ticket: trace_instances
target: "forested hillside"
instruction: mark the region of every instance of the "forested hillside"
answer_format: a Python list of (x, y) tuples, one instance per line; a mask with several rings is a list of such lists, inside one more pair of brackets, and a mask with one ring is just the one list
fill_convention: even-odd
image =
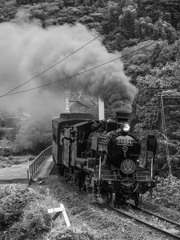
[[(15, 16), (23, 11), (30, 20), (39, 19), (41, 24), (42, 28), (46, 28), (59, 25), (80, 23), (91, 29), (95, 29), (103, 36), (102, 42), (110, 53), (115, 51), (122, 52), (122, 59), (124, 63), (124, 69), (127, 75), (131, 77), (131, 82), (136, 85), (139, 91), (134, 102), (133, 113), (131, 119), (135, 131), (142, 137), (151, 130), (156, 131), (157, 135), (162, 141), (162, 145), (159, 149), (163, 149), (164, 139), (159, 132), (162, 132), (161, 125), (162, 118), (160, 112), (157, 108), (160, 100), (160, 94), (162, 91), (148, 88), (172, 88), (162, 94), (167, 95), (178, 96), (179, 92), (175, 89), (179, 88), (180, 82), (179, 76), (180, 70), (180, 13), (180, 0), (121, 0), (117, 1), (95, 0), (2, 0), (0, 4), (0, 22), (14, 21)], [(180, 137), (179, 117), (180, 113), (178, 107), (166, 107), (165, 112), (166, 124), (168, 136), (171, 140), (169, 144), (170, 148), (170, 155), (174, 155), (177, 151), (179, 145)], [(174, 160), (178, 160), (178, 152)]]
[[(179, 222), (180, 199), (179, 195), (180, 181), (168, 174), (171, 166), (174, 175), (180, 177), (179, 171), (173, 171), (174, 167), (180, 167), (180, 42), (180, 0), (36, 0), (0, 0), (0, 53), (0, 81), (1, 85), (0, 94), (1, 101), (0, 108), (0, 141), (1, 152), (1, 168), (11, 164), (18, 164), (20, 160), (14, 156), (31, 153), (37, 155), (44, 149), (52, 144), (52, 127), (51, 120), (55, 110), (64, 111), (63, 98), (60, 93), (65, 90), (64, 81), (74, 76), (78, 76), (81, 86), (94, 78), (96, 83), (91, 90), (95, 91), (100, 85), (108, 96), (105, 102), (106, 109), (106, 116), (112, 116), (110, 111), (111, 95), (120, 81), (122, 86), (116, 95), (121, 96), (123, 105), (124, 90), (132, 94), (133, 105), (130, 119), (131, 127), (141, 140), (142, 154), (138, 160), (142, 161), (146, 158), (145, 154), (147, 134), (155, 134), (158, 140), (158, 148), (154, 172), (158, 181), (153, 196), (148, 193), (143, 196), (143, 202), (150, 210), (175, 221)], [(93, 240), (108, 239), (164, 239), (164, 235), (145, 228), (132, 220), (117, 217), (117, 215), (104, 207), (101, 209), (97, 199), (92, 200), (90, 194), (86, 195), (83, 191), (75, 190), (73, 185), (58, 176), (51, 175), (47, 178), (27, 188), (24, 183), (14, 186), (14, 180), (9, 182), (10, 186), (4, 181), (0, 189), (0, 217), (10, 240), (27, 240), (89, 239)], [(47, 210), (58, 207), (60, 202), (64, 204), (73, 227), (66, 229), (63, 218), (52, 222)], [(13, 138), (3, 139), (7, 117), (18, 120)], [(21, 108), (18, 114), (11, 113), (11, 109), (3, 109), (3, 99), (7, 100), (7, 106), (18, 108), (21, 103), (27, 104), (32, 113)], [(177, 234), (177, 229), (173, 228), (167, 223), (151, 217), (150, 221), (155, 225)], [(100, 80), (104, 79), (108, 82), (112, 75), (118, 76), (115, 86), (107, 90)], [(77, 49), (96, 36), (102, 36), (95, 42), (78, 53)], [(105, 65), (97, 71), (91, 71), (86, 77), (79, 75), (82, 71), (95, 68), (99, 64)], [(6, 91), (13, 95), (11, 89), (19, 91), (20, 95), (2, 97)], [(162, 107), (162, 103), (167, 105), (168, 101), (163, 100), (167, 97), (172, 97), (170, 106)], [(54, 68), (60, 61), (70, 55), (66, 63)], [(32, 161), (34, 156), (28, 156), (20, 161)], [(40, 74), (46, 69), (51, 70), (41, 78)], [(146, 222), (146, 217), (138, 214), (138, 218)], [(30, 82), (33, 84), (25, 88), (18, 88)], [(114, 63), (106, 66), (103, 62), (109, 62)], [(5, 224), (1, 213), (5, 213)], [(32, 103), (32, 108), (29, 107), (28, 103)], [(139, 189), (138, 184), (134, 192)], [(121, 55), (122, 65), (119, 60)], [(34, 76), (40, 76), (36, 80)], [(76, 54), (72, 57), (74, 50)], [(76, 28), (71, 28), (77, 24)], [(113, 61), (115, 56), (117, 61)], [(119, 62), (115, 66), (114, 62)], [(130, 210), (132, 215), (134, 210)]]

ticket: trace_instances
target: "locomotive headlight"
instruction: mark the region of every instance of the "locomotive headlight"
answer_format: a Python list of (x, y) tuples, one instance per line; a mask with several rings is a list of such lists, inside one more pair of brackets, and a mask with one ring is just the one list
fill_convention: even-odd
[(128, 123), (124, 123), (122, 126), (122, 130), (125, 132), (129, 132), (130, 130), (130, 125)]

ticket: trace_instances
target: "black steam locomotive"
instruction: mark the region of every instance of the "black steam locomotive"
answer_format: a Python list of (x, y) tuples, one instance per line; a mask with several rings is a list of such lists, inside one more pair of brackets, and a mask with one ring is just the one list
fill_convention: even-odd
[(137, 137), (130, 132), (130, 126), (127, 122), (129, 113), (118, 113), (116, 120), (98, 121), (94, 119), (92, 115), (81, 113), (65, 113), (60, 115), (60, 118), (53, 119), (52, 123), (53, 139), (53, 158), (56, 164), (59, 165), (60, 173), (65, 176), (85, 190), (99, 194), (109, 202), (113, 202), (115, 205), (119, 205), (125, 202), (129, 199), (134, 199), (136, 207), (139, 204), (140, 198), (146, 191), (151, 191), (153, 188), (155, 183), (154, 176), (154, 164), (157, 142), (157, 141), (154, 135), (147, 135), (146, 152), (146, 156), (143, 160), (143, 167), (139, 164), (139, 159), (141, 151), (141, 144)]

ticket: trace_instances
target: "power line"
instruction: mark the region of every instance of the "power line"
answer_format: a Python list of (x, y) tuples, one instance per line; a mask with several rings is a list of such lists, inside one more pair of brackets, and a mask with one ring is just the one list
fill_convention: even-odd
[(45, 84), (32, 88), (26, 90), (18, 91), (20, 92), (11, 93), (4, 95), (0, 96), (0, 98), (7, 96), (9, 96), (19, 94), (30, 91), (38, 89), (42, 87), (48, 86), (59, 82), (67, 80), (72, 78), (83, 74), (93, 70), (101, 67), (106, 65), (119, 59), (122, 57), (123, 57), (134, 54), (136, 52), (150, 46), (154, 44), (154, 42), (150, 44), (133, 51), (130, 53), (128, 53), (114, 59), (104, 63), (91, 68), (76, 74), (59, 80), (49, 83)]
[(69, 57), (73, 55), (82, 49), (86, 46), (90, 44), (90, 43), (94, 41), (101, 36), (99, 35), (97, 36), (82, 46), (67, 56), (61, 60), (52, 65), (48, 68), (42, 71), (35, 76), (31, 78), (25, 82), (19, 85), (11, 90), (10, 90), (4, 94), (0, 96), (1, 97), (3, 97), (10, 94), (11, 93), (15, 90), (23, 86), (33, 80), (40, 76), (42, 74), (48, 71), (65, 60), (69, 58)]
[(9, 95), (14, 95), (30, 91), (41, 88), (42, 87), (48, 86), (59, 82), (67, 80), (72, 78), (83, 74), (98, 68), (110, 63), (119, 59), (121, 57), (117, 57), (119, 58), (114, 59), (99, 65), (94, 67), (81, 72), (76, 74), (62, 79), (49, 83), (41, 85), (37, 87), (32, 88), (25, 90), (13, 93), (8, 94), (3, 96), (0, 96), (0, 97), (11, 96)]

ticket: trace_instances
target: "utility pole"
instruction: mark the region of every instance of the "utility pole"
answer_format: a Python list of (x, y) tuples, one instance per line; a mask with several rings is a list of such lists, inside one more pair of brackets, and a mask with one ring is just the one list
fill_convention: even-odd
[(64, 105), (65, 111), (66, 113), (70, 113), (70, 102), (69, 101), (70, 91), (66, 90), (65, 92), (64, 99)]
[(79, 107), (83, 107), (83, 111), (86, 112), (89, 108), (93, 107), (96, 108), (98, 104), (98, 100), (94, 97), (87, 95), (85, 92), (81, 91), (75, 91), (73, 92), (69, 90), (67, 90), (65, 91), (64, 104), (65, 108), (65, 112), (69, 112), (70, 114), (72, 104), (74, 103), (78, 103), (79, 105)]
[(168, 142), (167, 132), (165, 120), (164, 104), (163, 99), (163, 91), (161, 94), (161, 113), (162, 123), (162, 127), (163, 133), (166, 139), (165, 142), (165, 149), (167, 158), (167, 162), (169, 170), (170, 181), (172, 181), (172, 174), (171, 165), (171, 161), (169, 153), (169, 149)]

